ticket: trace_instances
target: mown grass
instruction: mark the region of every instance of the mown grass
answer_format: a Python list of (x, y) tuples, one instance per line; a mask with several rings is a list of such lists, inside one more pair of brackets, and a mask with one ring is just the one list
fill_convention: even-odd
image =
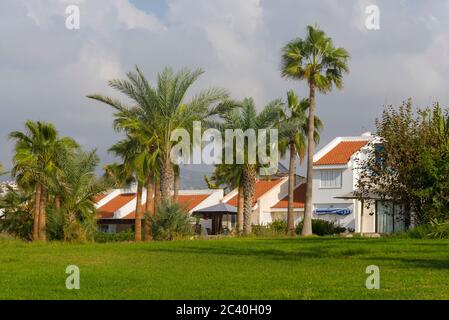
[[(433, 240), (312, 238), (308, 239), (273, 238), (161, 242), (136, 244), (130, 243), (96, 244), (66, 244), (62, 243), (32, 244), (9, 240), (0, 240), (0, 299), (449, 299), (449, 242)], [(68, 265), (78, 265), (81, 271), (81, 290), (67, 290), (65, 286), (66, 275), (65, 270)], [(369, 290), (365, 288), (366, 270), (367, 265), (378, 265), (381, 273), (381, 290)]]

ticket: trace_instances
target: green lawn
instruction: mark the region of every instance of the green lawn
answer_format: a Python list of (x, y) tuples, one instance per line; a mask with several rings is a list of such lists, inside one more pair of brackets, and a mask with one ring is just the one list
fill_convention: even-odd
[[(274, 239), (236, 239), (164, 242), (137, 244), (132, 243), (75, 245), (58, 243), (44, 244), (31, 244), (8, 240), (0, 240), (0, 299), (417, 299), (449, 299), (449, 241), (386, 239), (340, 239), (324, 238), (298, 239), (278, 238)], [(70, 290), (65, 289), (66, 265), (78, 265), (81, 271), (81, 290)], [(373, 264), (379, 266), (381, 274), (381, 290), (369, 290), (365, 289), (366, 267)]]

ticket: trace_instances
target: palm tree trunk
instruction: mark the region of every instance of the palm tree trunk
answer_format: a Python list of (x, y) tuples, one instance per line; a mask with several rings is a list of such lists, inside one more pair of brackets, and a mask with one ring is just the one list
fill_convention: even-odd
[(244, 200), (244, 211), (243, 209), (244, 218), (243, 231), (245, 235), (251, 234), (252, 230), (252, 212), (253, 202), (255, 191), (255, 186), (257, 177), (256, 176), (256, 168), (252, 165), (246, 165), (244, 169), (243, 176)]
[(176, 166), (174, 172), (175, 173), (174, 178), (174, 183), (173, 198), (173, 202), (176, 203), (178, 202), (178, 198), (180, 186), (180, 170), (179, 166)]
[(313, 171), (313, 164), (314, 142), (314, 135), (315, 127), (314, 129), (315, 109), (315, 86), (313, 82), (310, 85), (310, 91), (309, 98), (310, 102), (309, 111), (308, 140), (307, 153), (307, 170), (305, 202), (304, 219), (303, 227), (301, 235), (306, 236), (312, 235), (312, 193)]
[(243, 185), (240, 185), (238, 188), (238, 197), (237, 216), (237, 220), (238, 234), (240, 234), (240, 236), (243, 232), (244, 218), (243, 209), (244, 211), (244, 190)]
[(54, 199), (55, 207), (58, 211), (61, 207), (61, 199), (57, 194)]
[(294, 235), (295, 231), (294, 218), (294, 205), (293, 207), (294, 200), (295, 178), (295, 173), (296, 151), (296, 145), (292, 140), (290, 143), (290, 159), (289, 168), (288, 191), (288, 201), (287, 224), (287, 233), (290, 235)]
[(39, 219), (39, 240), (42, 241), (46, 241), (46, 215), (47, 195), (47, 191), (45, 187), (41, 185), (41, 198), (40, 202)]
[(162, 200), (165, 202), (171, 203), (172, 191), (174, 184), (174, 174), (173, 165), (171, 162), (169, 156), (168, 158), (161, 161), (161, 175), (160, 179), (161, 191)]
[(35, 199), (35, 203), (33, 217), (33, 241), (35, 241), (39, 240), (39, 225), (40, 207), (41, 195), (42, 187), (40, 183), (36, 183)]
[(142, 193), (143, 189), (142, 184), (139, 180), (137, 183), (136, 206), (135, 213), (135, 241), (138, 242), (142, 240)]
[(152, 239), (151, 228), (151, 223), (150, 216), (154, 215), (154, 181), (151, 173), (147, 180), (146, 191), (146, 204), (145, 209), (146, 213), (144, 228), (144, 240), (147, 241), (151, 241)]
[(155, 184), (155, 189), (154, 194), (155, 192), (154, 203), (154, 209), (153, 211), (155, 214), (158, 206), (161, 202), (161, 188), (160, 183), (158, 180)]

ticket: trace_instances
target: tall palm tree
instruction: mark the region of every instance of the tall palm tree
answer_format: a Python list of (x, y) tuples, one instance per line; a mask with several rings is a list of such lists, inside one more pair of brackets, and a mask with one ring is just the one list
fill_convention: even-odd
[[(309, 99), (303, 99), (300, 100), (293, 90), (287, 92), (287, 103), (285, 109), (282, 113), (279, 125), (279, 136), (280, 134), (279, 149), (283, 157), (289, 150), (289, 168), (288, 191), (287, 231), (291, 235), (295, 234), (294, 215), (293, 209), (295, 183), (296, 161), (298, 155), (301, 163), (304, 159), (306, 148), (306, 142), (308, 131), (308, 119)], [(317, 117), (315, 117), (314, 125), (315, 131), (314, 135), (315, 143), (319, 143), (319, 132), (322, 127), (322, 121)]]
[[(244, 132), (247, 130), (253, 130), (257, 133), (259, 129), (268, 129), (273, 128), (278, 123), (280, 115), (282, 111), (282, 100), (275, 100), (269, 104), (258, 114), (254, 102), (252, 98), (248, 98), (239, 103), (235, 103), (233, 108), (226, 107), (221, 114), (223, 121), (215, 126), (224, 132), (227, 129), (239, 129)], [(248, 144), (245, 144), (244, 150), (238, 150), (235, 152), (243, 152), (244, 163), (240, 165), (242, 169), (243, 201), (243, 234), (251, 234), (251, 226), (253, 201), (255, 193), (255, 186), (257, 179), (258, 171), (263, 165), (258, 161), (255, 163), (250, 163), (248, 157)]]
[(343, 73), (348, 72), (348, 66), (349, 54), (345, 49), (334, 47), (332, 40), (320, 29), (316, 26), (307, 26), (307, 35), (305, 39), (299, 38), (291, 41), (283, 48), (282, 59), (282, 76), (298, 80), (303, 80), (307, 82), (309, 89), (309, 99), (310, 103), (309, 112), (309, 121), (307, 143), (307, 181), (305, 205), (304, 224), (302, 236), (312, 235), (312, 185), (314, 142), (315, 96), (317, 90), (322, 93), (328, 93), (335, 87), (341, 90), (343, 83)]
[(152, 86), (137, 66), (135, 72), (128, 72), (126, 80), (113, 80), (108, 83), (111, 87), (125, 94), (135, 104), (129, 108), (117, 100), (99, 95), (89, 95), (88, 97), (105, 103), (113, 107), (116, 111), (116, 128), (129, 132), (136, 132), (140, 135), (145, 135), (150, 139), (154, 139), (154, 144), (157, 148), (160, 173), (161, 194), (164, 201), (171, 202), (171, 198), (174, 184), (174, 170), (170, 153), (173, 146), (176, 142), (170, 140), (173, 130), (183, 128), (188, 130), (192, 127), (193, 121), (200, 121), (217, 113), (213, 106), (227, 97), (227, 92), (221, 89), (214, 88), (202, 91), (192, 97), (189, 101), (185, 101), (189, 90), (199, 77), (203, 74), (202, 70), (191, 71), (186, 68), (175, 74), (172, 69), (166, 68), (158, 75), (156, 86)]
[(61, 160), (70, 155), (78, 146), (76, 142), (72, 139), (67, 137), (59, 137), (58, 131), (52, 124), (40, 122), (27, 121), (25, 125), (26, 129), (26, 133), (15, 131), (10, 133), (8, 136), (16, 141), (15, 148), (15, 153), (13, 159), (13, 168), (12, 172), (19, 184), (30, 186), (33, 185), (35, 189), (35, 200), (33, 217), (34, 221), (33, 230), (33, 240), (46, 240), (46, 219), (47, 189), (49, 181), (56, 171), (60, 170)]

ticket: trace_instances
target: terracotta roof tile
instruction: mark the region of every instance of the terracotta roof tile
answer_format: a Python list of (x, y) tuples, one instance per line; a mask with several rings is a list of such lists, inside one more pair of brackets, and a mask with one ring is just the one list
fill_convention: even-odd
[[(293, 207), (296, 208), (304, 208), (305, 197), (306, 189), (306, 184), (304, 183), (299, 186), (298, 185), (294, 191), (294, 198)], [(288, 207), (288, 195), (287, 195), (273, 206), (272, 208), (276, 208), (287, 209)]]
[(114, 198), (110, 201), (105, 204), (101, 207), (97, 209), (98, 214), (97, 218), (104, 219), (111, 218), (113, 217), (115, 212), (122, 207), (135, 198), (135, 194), (121, 194)]
[(347, 164), (350, 159), (350, 157), (368, 143), (368, 141), (342, 141), (318, 160), (314, 165), (334, 165)]
[[(254, 199), (253, 200), (253, 206), (256, 204), (258, 199), (271, 189), (282, 181), (284, 181), (281, 179), (275, 179), (271, 180), (259, 180), (256, 182)], [(237, 203), (238, 199), (238, 195), (236, 195), (227, 202), (229, 204), (236, 207), (238, 205)]]
[[(196, 195), (178, 195), (178, 204), (179, 204), (185, 208), (185, 210), (189, 211), (196, 207), (198, 205), (208, 197), (211, 195), (209, 194), (200, 194)], [(121, 219), (123, 219), (127, 220), (128, 219), (135, 219), (135, 211), (132, 212)]]

